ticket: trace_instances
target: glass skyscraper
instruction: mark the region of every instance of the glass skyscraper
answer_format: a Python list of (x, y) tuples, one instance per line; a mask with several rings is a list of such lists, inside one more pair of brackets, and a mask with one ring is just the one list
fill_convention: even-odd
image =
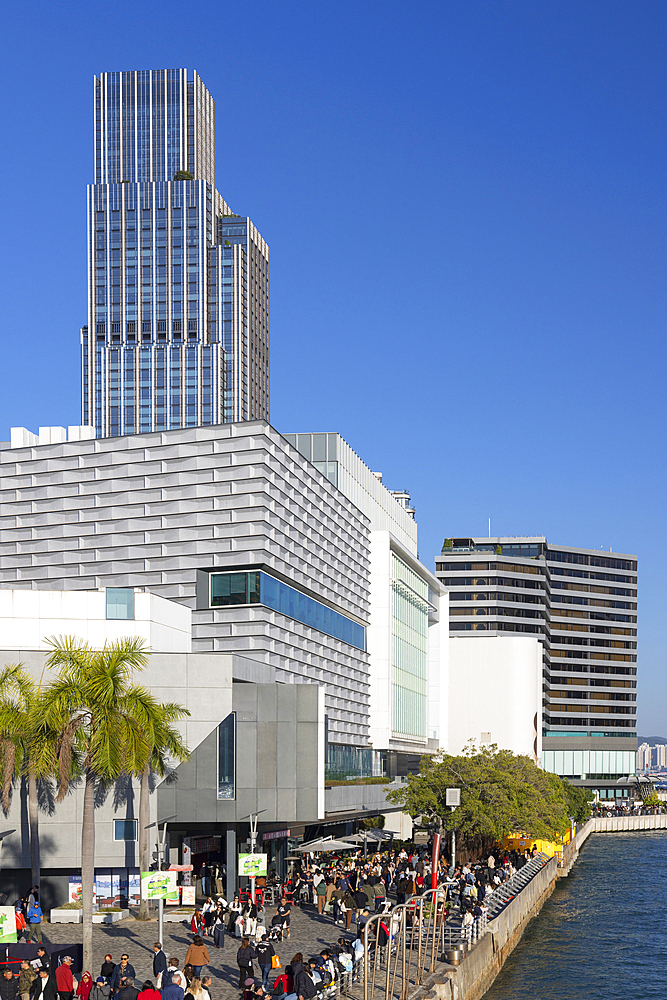
[(215, 103), (196, 72), (174, 69), (104, 73), (94, 80), (95, 151), (95, 183), (88, 186), (88, 323), (81, 330), (82, 372), (82, 423), (92, 425), (100, 437), (243, 420), (270, 419), (269, 248), (249, 218), (233, 214), (215, 187)]

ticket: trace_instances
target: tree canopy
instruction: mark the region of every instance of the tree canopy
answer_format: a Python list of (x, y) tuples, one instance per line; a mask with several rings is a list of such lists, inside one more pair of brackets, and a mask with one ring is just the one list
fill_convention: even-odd
[[(580, 790), (568, 785), (557, 776), (540, 769), (531, 759), (491, 745), (480, 748), (469, 745), (459, 757), (443, 753), (422, 757), (419, 774), (410, 774), (405, 787), (389, 793), (388, 798), (414, 817), (418, 815), (438, 821), (445, 830), (457, 829), (470, 843), (476, 839), (499, 841), (513, 832), (522, 832), (533, 838), (558, 839), (569, 827), (574, 805), (580, 813), (585, 809)], [(461, 804), (453, 813), (446, 804), (447, 787), (461, 788)]]

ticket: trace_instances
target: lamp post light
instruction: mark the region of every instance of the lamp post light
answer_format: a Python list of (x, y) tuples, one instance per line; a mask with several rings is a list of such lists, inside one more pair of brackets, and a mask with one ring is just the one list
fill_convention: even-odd
[[(243, 818), (249, 820), (250, 828), (251, 854), (254, 855), (256, 846), (258, 816), (262, 813), (267, 811), (267, 809), (262, 809)], [(253, 874), (250, 878), (251, 886), (251, 898), (253, 905), (255, 902), (256, 891), (255, 888), (255, 877)]]
[[(157, 827), (156, 833), (157, 833), (156, 847), (158, 870), (162, 870), (161, 866), (165, 859), (164, 854), (166, 839), (167, 822), (177, 817), (174, 815), (167, 818), (147, 825), (146, 829), (155, 826)], [(164, 900), (161, 896), (158, 900), (158, 940), (164, 945), (163, 934), (163, 926)], [(159, 829), (160, 823), (163, 824), (162, 837), (160, 840)]]
[[(452, 812), (460, 805), (461, 792), (460, 788), (446, 788), (446, 806), (450, 808)], [(456, 844), (455, 829), (453, 826), (451, 833), (451, 842), (452, 868), (456, 868)]]

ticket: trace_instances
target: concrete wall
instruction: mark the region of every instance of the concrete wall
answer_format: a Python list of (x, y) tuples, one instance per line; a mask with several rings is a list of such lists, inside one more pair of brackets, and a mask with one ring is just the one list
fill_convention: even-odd
[[(234, 657), (221, 654), (156, 653), (151, 656), (148, 667), (135, 675), (136, 682), (147, 685), (159, 701), (175, 701), (190, 710), (190, 717), (176, 724), (190, 749), (195, 750), (210, 734), (214, 737), (218, 725), (232, 710), (232, 681)], [(43, 787), (40, 794), (40, 839), (43, 867), (73, 869), (80, 866), (81, 825), (83, 808), (83, 783), (74, 784), (62, 803), (55, 804), (55, 786), (51, 782)], [(139, 803), (139, 781), (124, 779), (99, 797), (96, 816), (96, 866), (101, 867), (133, 866), (138, 864), (138, 843), (113, 841), (113, 819), (138, 819)], [(5, 838), (2, 845), (2, 863), (19, 868), (30, 868), (30, 859), (25, 790), (18, 784), (14, 789), (6, 827), (17, 831)], [(17, 654), (36, 679), (41, 678), (47, 654), (42, 651), (0, 651), (0, 664), (16, 660)], [(151, 822), (158, 819), (156, 794), (151, 794)], [(47, 670), (43, 679), (49, 682), (50, 674)]]
[(147, 647), (154, 651), (187, 652), (191, 650), (191, 612), (189, 608), (147, 592), (134, 591), (134, 620), (106, 620), (106, 591), (0, 589), (0, 647), (6, 650), (19, 649), (49, 649), (47, 638), (55, 636), (74, 636), (87, 642), (95, 648), (100, 648), (107, 642), (130, 636), (139, 636), (144, 640)]
[(251, 812), (262, 812), (261, 822), (290, 824), (299, 821), (313, 822), (324, 817), (324, 717), (323, 690), (314, 685), (234, 684), (231, 709), (236, 712), (236, 796), (234, 800), (217, 799), (218, 742), (216, 730), (200, 743), (190, 759), (176, 768), (173, 782), (163, 782), (158, 789), (158, 812), (160, 816), (178, 816), (177, 822), (232, 824), (246, 819)]
[(667, 813), (658, 815), (650, 815), (610, 817), (596, 817), (593, 821), (593, 829), (589, 832), (600, 833), (607, 833), (646, 830), (667, 829)]
[(539, 759), (541, 751), (542, 715), (542, 646), (536, 638), (525, 636), (451, 636), (449, 645), (449, 753), (458, 755), (471, 739), (476, 743), (496, 743), (500, 748)]

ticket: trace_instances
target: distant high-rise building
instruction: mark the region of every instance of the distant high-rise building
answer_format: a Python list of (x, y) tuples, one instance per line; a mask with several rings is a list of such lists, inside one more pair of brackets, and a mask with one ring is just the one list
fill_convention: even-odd
[(494, 538), (447, 538), (436, 562), (436, 576), (450, 590), (450, 636), (527, 635), (537, 637), (543, 648), (542, 760), (545, 768), (598, 791), (601, 798), (614, 798), (623, 790), (617, 779), (636, 774), (637, 556), (549, 544), (544, 537), (498, 537)]
[(81, 332), (82, 370), (82, 421), (100, 437), (270, 417), (269, 248), (249, 218), (234, 215), (216, 189), (215, 102), (197, 74), (175, 69), (103, 73), (94, 80), (95, 153), (95, 183), (88, 186), (88, 322)]
[(656, 766), (663, 768), (667, 767), (667, 744), (659, 744), (655, 747), (656, 753)]
[(647, 743), (643, 743), (638, 747), (637, 764), (637, 772), (650, 770), (652, 766), (652, 760), (653, 748)]

